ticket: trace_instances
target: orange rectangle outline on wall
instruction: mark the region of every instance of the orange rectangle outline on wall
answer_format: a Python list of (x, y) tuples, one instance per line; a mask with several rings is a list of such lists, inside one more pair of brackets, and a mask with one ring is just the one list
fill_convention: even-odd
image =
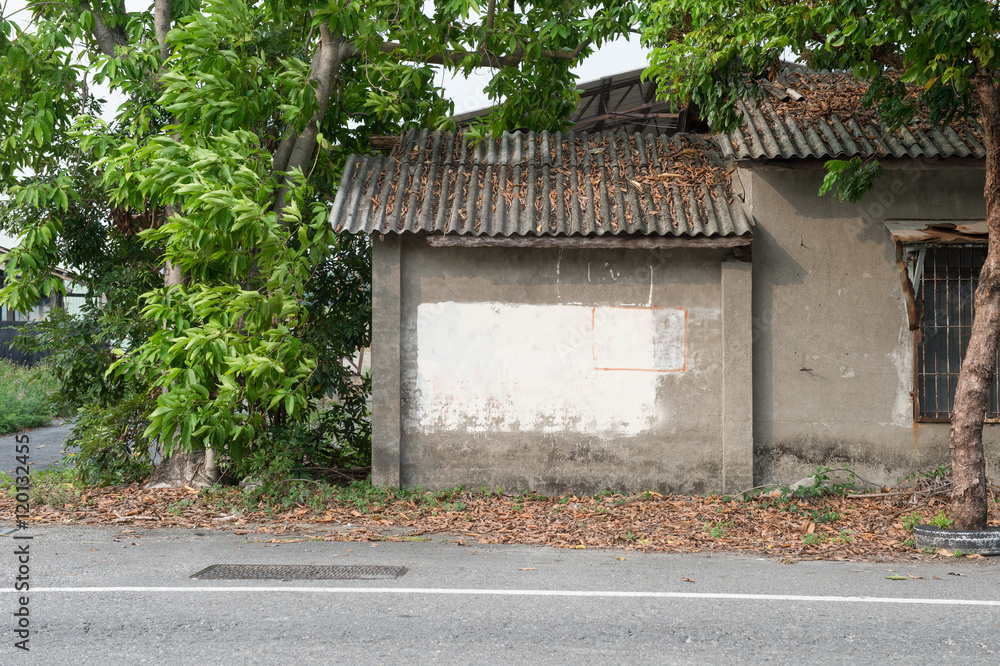
[[(682, 356), (682, 366), (678, 368), (659, 370), (661, 369), (635, 368), (621, 368), (595, 367), (594, 370), (607, 371), (644, 372), (663, 373), (686, 372), (688, 309), (681, 307), (676, 308), (648, 307), (606, 306), (599, 306), (611, 309), (638, 310), (680, 310), (684, 315), (683, 347)], [(592, 335), (595, 331), (596, 323), (596, 310), (598, 306), (592, 307)], [(592, 341), (592, 358), (596, 363), (596, 347)]]

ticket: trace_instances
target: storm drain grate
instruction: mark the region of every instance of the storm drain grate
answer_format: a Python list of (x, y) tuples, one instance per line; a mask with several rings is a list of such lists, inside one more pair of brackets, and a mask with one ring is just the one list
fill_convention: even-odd
[(402, 566), (321, 565), (264, 565), (242, 564), (216, 564), (208, 567), (192, 575), (191, 578), (201, 579), (234, 580), (377, 580), (399, 578), (409, 570)]

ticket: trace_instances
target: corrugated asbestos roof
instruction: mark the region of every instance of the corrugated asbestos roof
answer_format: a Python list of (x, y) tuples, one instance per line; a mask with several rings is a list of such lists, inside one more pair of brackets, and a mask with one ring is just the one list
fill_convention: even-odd
[[(743, 131), (718, 137), (724, 156), (738, 159), (827, 158), (848, 156), (911, 157), (984, 157), (983, 130), (975, 119), (943, 128), (932, 127), (919, 120), (889, 135), (873, 113), (860, 108), (859, 100), (868, 87), (847, 73), (786, 68), (782, 72), (759, 105), (742, 101), (737, 104), (744, 118)], [(796, 101), (796, 94), (803, 96)]]
[(716, 143), (695, 136), (612, 133), (510, 133), (475, 145), (460, 133), (423, 131), (406, 134), (391, 155), (353, 155), (348, 158), (333, 207), (332, 218), (339, 230), (370, 233), (422, 232), (496, 236), (639, 234), (674, 236), (739, 236), (751, 233), (751, 225), (738, 200), (734, 201), (730, 183), (731, 166), (721, 160)]

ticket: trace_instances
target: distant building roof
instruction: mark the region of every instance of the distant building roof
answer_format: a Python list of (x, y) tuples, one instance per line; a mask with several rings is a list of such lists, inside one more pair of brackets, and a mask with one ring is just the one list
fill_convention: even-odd
[[(52, 274), (67, 280), (73, 280), (75, 276), (70, 272), (63, 268), (59, 267), (55, 267), (50, 271)], [(0, 245), (0, 256), (10, 252), (11, 249)], [(0, 264), (0, 275), (4, 274), (5, 270), (5, 264)]]
[(425, 232), (491, 236), (532, 236), (630, 234), (697, 237), (750, 235), (752, 227), (739, 202), (734, 202), (730, 182), (733, 167), (723, 162), (713, 141), (690, 135), (627, 134), (623, 131), (603, 133), (511, 133), (475, 144), (461, 133), (423, 131), (405, 134), (390, 155), (353, 155), (348, 158), (332, 210), (332, 219), (340, 231), (375, 233)]
[(744, 119), (742, 130), (719, 138), (724, 156), (739, 159), (752, 159), (864, 157), (985, 157), (985, 150), (982, 127), (973, 119), (944, 128), (933, 127), (918, 118), (909, 125), (891, 133), (879, 122), (875, 112), (860, 108), (860, 100), (867, 90), (866, 84), (843, 72), (818, 71), (792, 66), (782, 71), (773, 84), (765, 86), (767, 92), (759, 105), (743, 101), (737, 102)]
[[(573, 131), (604, 131), (622, 129), (630, 133), (672, 133), (688, 131), (689, 122), (694, 120), (687, 108), (673, 109), (670, 104), (656, 98), (657, 84), (656, 80), (642, 80), (643, 67), (579, 84), (578, 89), (580, 99), (576, 109), (570, 114), (569, 125)], [(467, 128), (488, 112), (490, 108), (484, 108), (457, 115), (454, 119), (459, 129)]]

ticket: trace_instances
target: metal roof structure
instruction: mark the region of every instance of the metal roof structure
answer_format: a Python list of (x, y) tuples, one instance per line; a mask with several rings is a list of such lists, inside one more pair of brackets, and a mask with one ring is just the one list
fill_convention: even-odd
[(461, 133), (422, 130), (404, 135), (391, 155), (351, 155), (347, 161), (331, 214), (340, 231), (372, 233), (428, 232), (481, 236), (591, 236), (637, 234), (681, 237), (750, 236), (751, 223), (731, 191), (730, 174), (734, 167), (721, 160), (716, 143), (697, 136), (679, 135), (629, 134), (623, 131), (602, 133), (508, 133), (495, 140), (486, 139), (477, 144)]
[[(605, 131), (620, 129), (630, 133), (663, 133), (670, 134), (687, 131), (691, 115), (687, 108), (676, 110), (672, 109), (670, 104), (656, 98), (657, 84), (655, 80), (642, 81), (643, 67), (579, 84), (580, 101), (568, 120), (573, 131)], [(467, 128), (488, 112), (489, 107), (457, 115), (454, 119), (459, 129)]]
[(718, 137), (724, 156), (738, 160), (753, 159), (864, 157), (985, 157), (985, 150), (982, 127), (974, 119), (942, 128), (932, 126), (920, 119), (892, 133), (878, 121), (876, 112), (861, 109), (860, 100), (868, 87), (845, 72), (815, 71), (795, 66), (783, 69), (773, 84), (765, 85), (765, 95), (758, 105), (740, 101), (738, 107), (743, 117), (743, 130)]
[(986, 221), (978, 219), (961, 221), (949, 220), (886, 220), (883, 224), (893, 241), (900, 244), (915, 244), (932, 242), (941, 244), (960, 243), (965, 244), (971, 241), (987, 242), (989, 233)]

